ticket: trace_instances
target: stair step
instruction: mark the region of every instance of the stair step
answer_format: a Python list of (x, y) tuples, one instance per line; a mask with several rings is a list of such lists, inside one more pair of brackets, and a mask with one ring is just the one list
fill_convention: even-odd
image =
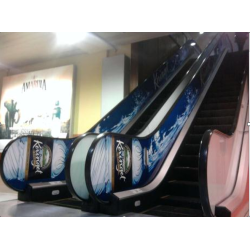
[(206, 97), (214, 97), (218, 98), (225, 97), (233, 97), (238, 95), (238, 92), (232, 91), (214, 91), (216, 90), (209, 92)]
[(166, 196), (162, 197), (160, 201), (160, 204), (163, 205), (171, 206), (191, 208), (193, 209), (197, 209), (201, 210), (202, 209), (200, 199), (198, 198), (193, 197), (189, 197), (175, 196), (168, 195)]
[(200, 196), (199, 191), (199, 186), (198, 182), (182, 181), (174, 180), (167, 182), (166, 190), (167, 194), (177, 196), (194, 197), (198, 197)]
[(231, 116), (235, 115), (235, 109), (223, 109), (219, 110), (200, 110), (197, 116), (197, 118), (208, 117), (214, 117), (227, 116)]
[(200, 144), (202, 137), (204, 133), (198, 134), (190, 133), (188, 136), (187, 143), (194, 144), (198, 144), (198, 143)]
[(198, 167), (199, 154), (198, 156), (198, 154), (196, 155), (180, 155), (178, 161), (179, 165), (183, 166), (187, 166)]
[(161, 205), (144, 212), (147, 214), (163, 217), (201, 217), (203, 216), (203, 212), (200, 210), (199, 209), (183, 208), (171, 206), (165, 206)]
[(241, 85), (239, 84), (237, 85), (233, 84), (235, 85), (230, 85), (230, 82), (229, 84), (219, 85), (215, 85), (210, 88), (209, 91), (225, 91), (223, 90), (230, 91), (236, 91), (236, 92), (240, 90)]
[(227, 96), (221, 97), (210, 97), (205, 99), (204, 102), (205, 103), (207, 104), (212, 103), (220, 103), (233, 102), (237, 102), (239, 98), (239, 97), (238, 93), (237, 95), (228, 97)]
[(185, 144), (182, 151), (180, 151), (184, 154), (197, 155), (199, 153), (200, 145), (201, 144), (187, 144), (189, 143)]
[(224, 125), (222, 124), (226, 125), (230, 124), (230, 125), (232, 124), (234, 120), (234, 116), (225, 116), (221, 117), (210, 117), (196, 118), (194, 124), (197, 125), (218, 125), (216, 124), (220, 125)]
[(241, 81), (242, 75), (241, 73), (235, 72), (234, 74), (230, 74), (230, 73), (229, 69), (225, 75), (225, 73), (221, 75), (217, 75), (216, 78), (216, 82), (214, 83), (217, 83), (221, 85), (227, 84), (228, 85), (236, 85)]
[(230, 130), (232, 126), (231, 124), (229, 125), (196, 125), (192, 127), (192, 133), (203, 134), (208, 130), (212, 130), (216, 129), (224, 133), (229, 134), (230, 132)]
[(203, 104), (201, 109), (204, 110), (213, 110), (228, 109), (236, 109), (238, 103), (236, 102), (228, 102), (224, 103), (209, 103), (209, 104), (207, 103)]
[(198, 180), (198, 167), (192, 167), (182, 166), (178, 166), (174, 168), (174, 178), (177, 180), (188, 181), (192, 181), (197, 182)]

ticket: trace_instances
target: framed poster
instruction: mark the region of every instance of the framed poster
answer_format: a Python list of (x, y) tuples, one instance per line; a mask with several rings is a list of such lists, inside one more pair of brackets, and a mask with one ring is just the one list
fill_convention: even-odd
[(22, 135), (34, 135), (65, 138), (70, 132), (70, 127), (72, 99), (73, 88), (74, 66), (72, 65), (60, 67), (4, 77), (3, 81), (1, 97), (0, 118), (0, 139), (13, 139)]

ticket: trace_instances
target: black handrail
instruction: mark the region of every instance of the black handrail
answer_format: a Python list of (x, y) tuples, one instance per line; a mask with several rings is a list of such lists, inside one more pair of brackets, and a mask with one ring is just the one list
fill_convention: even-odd
[[(207, 169), (207, 163), (208, 151), (210, 140), (214, 130), (207, 130), (204, 134), (200, 145), (199, 158), (199, 180), (200, 198), (203, 211), (205, 216), (215, 216), (212, 212), (210, 204), (208, 190)], [(242, 79), (243, 83), (241, 87), (239, 101), (237, 106), (236, 113), (232, 128), (228, 135), (218, 130), (219, 132), (228, 136), (231, 136), (235, 132), (240, 113), (241, 101), (243, 96), (244, 88), (245, 87), (248, 69), (248, 61), (247, 59), (247, 64)]]
[(208, 147), (212, 133), (212, 130), (207, 130), (204, 134), (200, 145), (199, 160), (199, 171), (198, 175), (200, 194), (200, 198), (204, 216), (210, 217), (214, 216), (211, 209), (210, 204), (208, 191), (207, 174), (207, 163)]
[[(249, 70), (249, 59), (247, 56), (246, 63), (246, 64), (242, 79), (241, 89), (240, 91), (239, 100), (242, 100), (246, 78), (248, 74)], [(237, 105), (236, 111), (236, 115), (234, 119), (232, 128), (230, 130), (230, 135), (234, 135), (233, 134), (235, 131), (237, 124), (238, 120), (241, 107), (241, 102), (239, 101)], [(245, 53), (244, 51), (243, 53)]]

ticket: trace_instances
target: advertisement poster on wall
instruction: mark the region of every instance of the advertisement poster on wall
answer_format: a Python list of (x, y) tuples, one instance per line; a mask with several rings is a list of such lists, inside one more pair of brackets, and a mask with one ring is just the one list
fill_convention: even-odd
[(13, 139), (19, 136), (26, 135), (34, 135), (54, 137), (65, 138), (70, 132), (71, 107), (73, 87), (74, 66), (72, 65), (60, 67), (4, 77), (3, 81), (1, 97), (0, 118), (0, 139)]

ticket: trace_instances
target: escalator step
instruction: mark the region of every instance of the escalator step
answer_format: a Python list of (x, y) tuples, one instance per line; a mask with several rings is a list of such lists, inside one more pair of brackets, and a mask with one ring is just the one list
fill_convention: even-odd
[(208, 104), (209, 103), (220, 103), (233, 102), (237, 102), (239, 97), (237, 94), (236, 96), (226, 97), (218, 97), (220, 98), (212, 97), (206, 98), (206, 100), (204, 100), (204, 103)]
[(193, 167), (189, 167), (179, 166), (174, 168), (174, 178), (177, 180), (189, 181), (193, 181), (197, 182), (198, 180), (198, 168)]
[(193, 209), (197, 209), (201, 210), (202, 209), (200, 201), (200, 199), (198, 198), (187, 197), (175, 196), (168, 195), (161, 198), (160, 203), (162, 205), (172, 206), (183, 207), (188, 207)]
[(183, 148), (182, 153), (185, 154), (198, 155), (200, 146), (200, 144), (185, 144), (185, 146)]
[(194, 124), (197, 125), (208, 125), (206, 124), (213, 125), (218, 125), (216, 124), (221, 125), (232, 124), (234, 120), (234, 116), (224, 116), (222, 117), (212, 117), (196, 118), (196, 119)]
[(205, 104), (205, 102), (202, 106), (202, 109), (205, 110), (211, 110), (216, 109), (214, 110), (225, 109), (235, 109), (237, 105), (237, 102), (228, 102), (224, 103), (213, 103)]
[(176, 196), (194, 197), (198, 198), (200, 196), (199, 191), (199, 186), (198, 182), (182, 181), (172, 180), (173, 181), (169, 181), (167, 184), (166, 190), (168, 190), (168, 194)]
[(213, 86), (209, 89), (209, 93), (211, 91), (219, 91), (217, 92), (224, 91), (236, 91), (234, 92), (240, 91), (240, 89), (241, 85), (239, 84), (235, 85), (236, 84), (232, 85), (225, 85)]
[(182, 166), (189, 166), (196, 167), (197, 169), (198, 165), (198, 162), (199, 158), (198, 154), (196, 155), (180, 155), (178, 161), (178, 163)]
[(218, 74), (216, 77), (216, 82), (214, 83), (221, 83), (228, 84), (232, 83), (232, 85), (240, 81), (241, 80), (243, 71), (238, 72), (230, 73), (231, 70), (227, 70), (227, 71), (226, 75), (224, 71), (224, 74)]
[(207, 96), (208, 97), (218, 97), (216, 98), (221, 97), (226, 97), (224, 96), (228, 97), (232, 97), (237, 95), (238, 93), (239, 92), (231, 91), (222, 91), (224, 92), (220, 91), (221, 92), (216, 91), (212, 91), (208, 93)]
[(203, 212), (201, 210), (197, 209), (186, 208), (170, 206), (164, 206), (160, 205), (145, 212), (147, 214), (163, 217), (201, 217), (203, 216)]
[(231, 124), (229, 125), (225, 125), (225, 124), (223, 125), (196, 125), (192, 127), (192, 133), (203, 134), (208, 130), (210, 129), (212, 130), (216, 129), (219, 130), (224, 133), (230, 133), (230, 130), (232, 126)]
[(221, 110), (202, 110), (198, 113), (197, 118), (204, 117), (216, 117), (227, 116), (231, 116), (235, 114), (235, 109), (225, 109)]
[(192, 133), (194, 134), (189, 134), (188, 136), (187, 143), (194, 144), (199, 144), (201, 141), (203, 134), (204, 133), (198, 134), (196, 134)]
[[(216, 78), (217, 79), (222, 80), (220, 81), (224, 83), (228, 82), (232, 82), (237, 79), (241, 77), (243, 72), (243, 70), (238, 68), (234, 68), (234, 70), (235, 71), (231, 72), (232, 70), (233, 69), (229, 67), (232, 67), (230, 64), (230, 66), (226, 68), (224, 72), (217, 75)], [(240, 67), (242, 67), (241, 64)]]

